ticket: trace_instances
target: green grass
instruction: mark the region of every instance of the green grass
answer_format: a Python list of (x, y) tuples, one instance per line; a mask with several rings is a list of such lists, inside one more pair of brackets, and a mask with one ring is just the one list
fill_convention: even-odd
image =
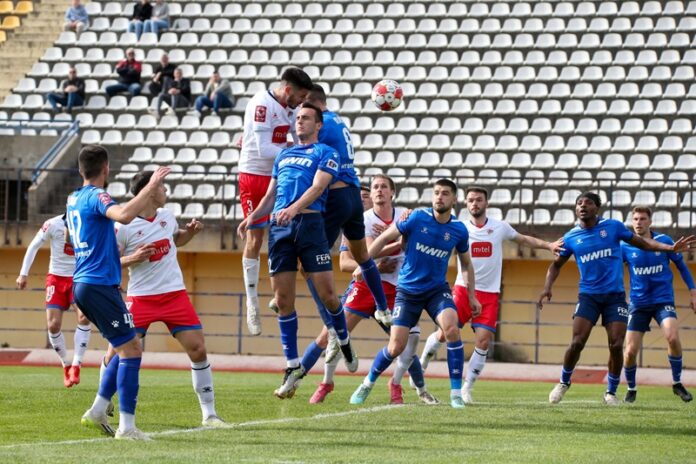
[[(215, 373), (218, 413), (236, 427), (227, 430), (190, 430), (200, 425), (200, 414), (188, 371), (142, 371), (137, 423), (142, 430), (155, 433), (152, 442), (115, 442), (79, 425), (81, 414), (90, 406), (96, 390), (97, 369), (83, 369), (82, 384), (69, 390), (62, 387), (59, 368), (1, 367), (0, 372), (0, 462), (187, 462), (191, 463), (214, 462), (410, 462), (488, 462), (542, 463), (546, 462), (679, 463), (696, 461), (696, 404), (684, 404), (667, 388), (641, 387), (636, 405), (609, 408), (601, 404), (602, 385), (574, 385), (561, 405), (546, 404), (550, 383), (479, 382), (475, 391), (476, 405), (454, 411), (446, 401), (436, 407), (417, 404), (414, 392), (406, 391), (407, 406), (372, 410), (387, 403), (386, 379), (381, 379), (364, 407), (348, 405), (349, 396), (361, 379), (357, 377), (338, 377), (336, 389), (322, 406), (307, 404), (319, 377), (308, 377), (293, 400), (276, 400), (271, 393), (281, 380), (280, 374)], [(443, 401), (449, 399), (446, 380), (430, 380), (430, 390)]]

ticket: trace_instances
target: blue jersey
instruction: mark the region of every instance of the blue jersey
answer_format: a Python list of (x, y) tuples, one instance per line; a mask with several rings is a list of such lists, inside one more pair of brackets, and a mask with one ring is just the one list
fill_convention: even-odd
[(468, 242), (469, 236), (466, 226), (454, 216), (445, 224), (439, 223), (434, 217), (432, 208), (414, 210), (405, 221), (397, 221), (396, 226), (406, 240), (406, 246), (404, 262), (399, 273), (397, 287), (409, 293), (422, 293), (447, 283), (447, 273), (449, 260), (454, 248), (459, 254), (468, 251)]
[[(670, 261), (674, 262), (680, 270), (684, 267), (688, 276), (687, 285), (693, 289), (693, 280), (680, 253), (642, 250), (629, 244), (623, 243), (621, 247), (623, 260), (628, 264), (630, 279), (630, 296), (631, 304), (636, 307), (642, 307), (656, 305), (662, 303), (674, 303), (673, 274), (670, 268)], [(651, 234), (654, 240), (670, 245), (674, 244), (673, 240), (665, 234)]]
[(360, 182), (354, 168), (354, 160), (355, 152), (351, 137), (349, 130), (343, 121), (336, 113), (329, 111), (323, 111), (323, 124), (319, 134), (319, 142), (327, 145), (334, 149), (338, 152), (340, 159), (340, 172), (334, 181), (341, 181), (349, 185), (360, 187)]
[(628, 241), (633, 237), (633, 233), (620, 221), (601, 218), (595, 226), (588, 228), (577, 226), (565, 234), (563, 238), (565, 251), (561, 252), (561, 256), (567, 257), (574, 254), (580, 274), (579, 293), (594, 294), (605, 294), (619, 292), (624, 292), (623, 271), (623, 266), (621, 250), (621, 241)]
[[(298, 145), (282, 150), (275, 159), (272, 172), (272, 177), (277, 180), (276, 197), (273, 214), (289, 206), (299, 199), (312, 185), (317, 170), (322, 170), (332, 175), (334, 179), (339, 174), (339, 157), (337, 151), (326, 145), (318, 143), (307, 145)], [(323, 212), (329, 190), (326, 190), (306, 209)]]
[(78, 189), (68, 197), (67, 206), (67, 223), (76, 259), (74, 275), (73, 279), (75, 283), (83, 283), (103, 285), (119, 285), (121, 281), (121, 275), (120, 256), (115, 236), (114, 221), (106, 216), (107, 208), (117, 204), (105, 190), (88, 184)]

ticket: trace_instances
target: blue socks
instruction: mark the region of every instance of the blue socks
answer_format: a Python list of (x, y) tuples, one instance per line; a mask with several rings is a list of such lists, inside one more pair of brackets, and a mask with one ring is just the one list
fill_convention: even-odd
[(668, 355), (668, 359), (671, 367), (673, 383), (681, 383), (682, 363), (682, 356), (674, 357)]
[(309, 372), (316, 363), (321, 355), (323, 351), (323, 349), (317, 345), (314, 340), (307, 348), (304, 353), (300, 364), (305, 368), (305, 372)]
[(98, 395), (103, 398), (110, 400), (117, 391), (117, 375), (119, 368), (119, 356), (115, 355), (111, 360), (105, 370), (98, 391)]
[(349, 337), (349, 336), (346, 324), (345, 315), (343, 310), (343, 306), (339, 304), (336, 314), (329, 312), (332, 322), (333, 327), (336, 332), (338, 340), (341, 344), (345, 344)]
[(464, 362), (464, 355), (463, 342), (459, 341), (455, 342), (447, 342), (447, 361), (451, 387), (452, 390), (461, 390), (462, 386), (462, 382)]
[(571, 377), (574, 370), (575, 369), (566, 370), (563, 366), (560, 381), (560, 383), (563, 383), (569, 385), (571, 382)]
[(629, 368), (628, 367), (624, 367), (624, 373), (626, 380), (628, 388), (632, 390), (636, 388), (636, 379), (637, 365)]
[(295, 361), (298, 359), (298, 350), (297, 343), (298, 323), (296, 311), (287, 316), (279, 316), (278, 319), (280, 331), (280, 336), (284, 354), (288, 362)]
[(615, 395), (619, 384), (620, 382), (620, 372), (619, 375), (614, 375), (608, 372), (607, 377), (607, 392)]
[(373, 362), (372, 366), (368, 375), (368, 380), (373, 383), (377, 380), (380, 375), (390, 366), (394, 359), (394, 358), (390, 356), (386, 347), (379, 351)]
[(383, 290), (381, 277), (376, 264), (371, 257), (369, 260), (359, 265), (361, 269), (363, 278), (372, 293), (376, 303), (377, 309), (383, 311), (389, 309), (387, 303), (386, 297)]
[(307, 279), (306, 282), (311, 295), (317, 307), (318, 312), (325, 326), (329, 329), (333, 327), (333, 322), (330, 313), (321, 300), (311, 279)]
[(410, 376), (413, 381), (414, 385), (418, 388), (423, 388), (425, 385), (424, 375), (420, 361), (417, 355), (414, 354), (412, 360), (411, 364), (408, 370)]
[(130, 358), (126, 359), (121, 359), (118, 363), (118, 368), (117, 381), (119, 397), (119, 410), (125, 413), (134, 415), (136, 406), (139, 387), (139, 371), (141, 363), (141, 358)]

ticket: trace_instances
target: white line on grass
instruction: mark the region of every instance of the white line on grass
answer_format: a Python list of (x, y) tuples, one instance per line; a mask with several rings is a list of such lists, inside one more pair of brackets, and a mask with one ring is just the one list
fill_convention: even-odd
[[(332, 413), (325, 413), (304, 417), (292, 417), (276, 419), (260, 420), (228, 424), (227, 427), (222, 428), (206, 427), (199, 427), (183, 429), (175, 429), (149, 433), (147, 435), (151, 437), (164, 436), (193, 433), (211, 430), (218, 430), (233, 429), (256, 426), (297, 422), (308, 420), (317, 420), (369, 413), (403, 407), (406, 405), (384, 405), (375, 407)], [(6, 449), (54, 445), (68, 445), (89, 443), (113, 440), (112, 438), (102, 437), (103, 438), (82, 439), (51, 442), (38, 442), (4, 445), (0, 446), (0, 449)]]

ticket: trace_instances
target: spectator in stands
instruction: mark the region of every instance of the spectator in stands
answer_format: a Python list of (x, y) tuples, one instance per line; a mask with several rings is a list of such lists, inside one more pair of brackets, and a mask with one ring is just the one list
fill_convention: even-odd
[(135, 4), (132, 16), (128, 26), (128, 32), (134, 32), (138, 40), (142, 34), (145, 21), (150, 20), (153, 11), (152, 6), (149, 2), (149, 0), (141, 0)]
[(197, 97), (195, 104), (196, 110), (200, 113), (207, 107), (211, 107), (215, 113), (219, 115), (220, 108), (232, 108), (234, 105), (234, 98), (229, 80), (222, 80), (218, 71), (216, 69), (211, 76), (205, 88), (204, 94)]
[[(51, 105), (54, 111), (57, 112), (59, 106), (69, 114), (74, 106), (83, 106), (85, 98), (85, 83), (83, 79), (77, 76), (76, 67), (70, 66), (68, 73), (68, 78), (62, 81), (60, 86), (62, 90), (61, 92), (52, 92), (47, 95), (47, 100)], [(73, 3), (79, 3), (79, 0), (77, 0)]]
[(78, 37), (89, 25), (89, 17), (85, 7), (81, 4), (81, 0), (72, 0), (71, 5), (66, 11), (64, 18), (65, 19), (64, 26), (64, 31), (74, 31)]
[(162, 89), (165, 79), (172, 79), (176, 68), (176, 64), (169, 62), (168, 54), (164, 53), (161, 57), (159, 62), (153, 73), (153, 78), (148, 84), (148, 88), (151, 95), (159, 95)]
[(156, 0), (155, 4), (152, 8), (152, 14), (151, 18), (145, 21), (144, 24), (143, 32), (151, 32), (159, 36), (160, 30), (169, 28), (169, 6), (162, 0)]
[(139, 95), (141, 90), (140, 77), (143, 64), (135, 59), (135, 50), (129, 47), (126, 51), (126, 59), (118, 63), (116, 67), (116, 71), (119, 76), (118, 83), (107, 86), (105, 90), (107, 94), (111, 97), (119, 93), (127, 92), (134, 96)]
[(191, 97), (190, 82), (189, 78), (184, 78), (182, 70), (179, 68), (175, 69), (173, 79), (166, 78), (164, 82), (164, 88), (158, 97), (156, 102), (155, 113), (159, 119), (160, 113), (160, 107), (165, 100), (169, 105), (172, 111), (178, 108), (186, 108), (189, 106)]

